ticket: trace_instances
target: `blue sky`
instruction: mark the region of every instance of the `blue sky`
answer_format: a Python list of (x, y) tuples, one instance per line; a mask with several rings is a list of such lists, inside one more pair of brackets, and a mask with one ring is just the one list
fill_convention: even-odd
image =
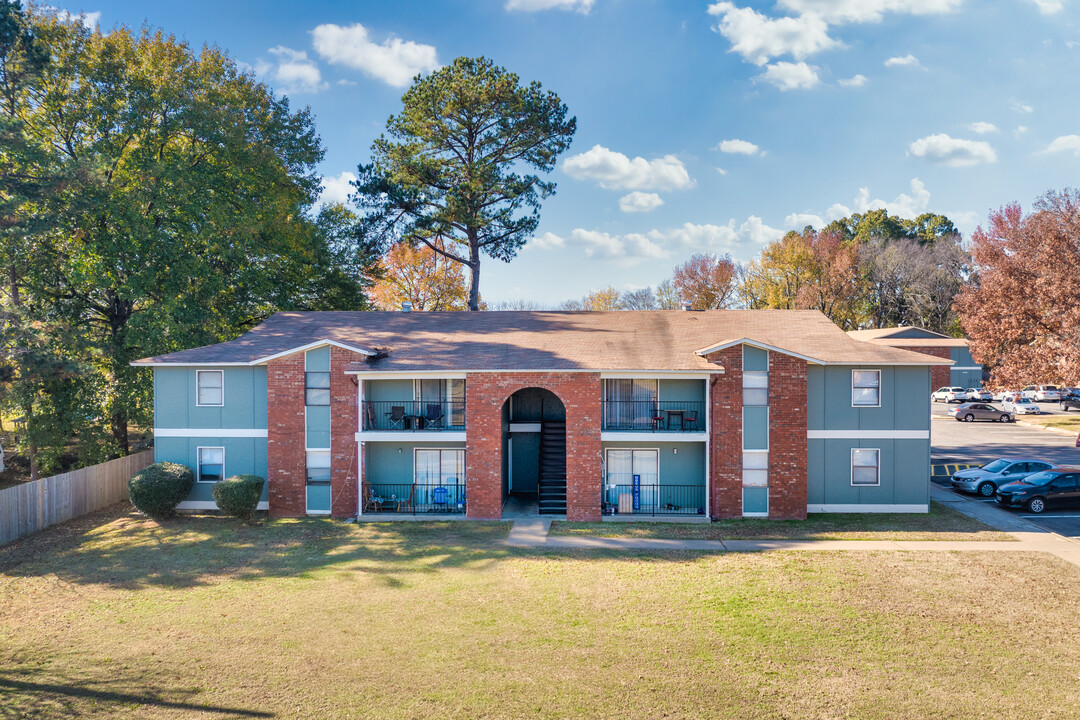
[(552, 174), (559, 191), (544, 204), (538, 236), (509, 265), (486, 259), (480, 292), (487, 301), (522, 299), (553, 305), (609, 284), (623, 290), (657, 284), (693, 252), (729, 253), (746, 261), (782, 232), (879, 206), (908, 217), (927, 210), (947, 214), (967, 236), (991, 209), (1015, 200), (1027, 207), (1045, 190), (1076, 184), (1080, 160), (1080, 24), (1080, 0), (780, 0), (762, 3), (666, 0), (474, 0), (351, 2), (205, 1), (169, 2), (88, 0), (64, 9), (86, 13), (106, 29), (116, 24), (158, 26), (195, 45), (216, 44), (250, 67), (297, 106), (311, 105), (327, 152), (322, 166), (328, 197), (339, 197), (390, 115), (398, 111), (409, 78), (464, 55), (483, 55), (559, 94), (579, 123), (574, 143)]

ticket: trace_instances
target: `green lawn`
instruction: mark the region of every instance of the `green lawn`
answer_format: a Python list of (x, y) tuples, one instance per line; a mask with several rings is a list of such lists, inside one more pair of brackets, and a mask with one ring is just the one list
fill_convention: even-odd
[(711, 523), (633, 522), (602, 522), (598, 523), (556, 522), (552, 524), (551, 534), (563, 535), (638, 538), (668, 538), (706, 540), (756, 539), (761, 540), (928, 540), (1013, 541), (1013, 537), (936, 502), (931, 502), (930, 513), (923, 514), (812, 514), (804, 521), (779, 521), (763, 519), (731, 519)]
[(883, 552), (719, 554), (544, 553), (503, 547), (504, 523), (361, 524), (312, 519), (246, 527), (222, 517), (192, 517), (159, 524), (115, 510), (46, 531), (0, 552), (0, 717), (278, 718), (958, 718), (1079, 717), (1075, 686), (1080, 659), (1080, 569), (1048, 555), (1028, 554)]

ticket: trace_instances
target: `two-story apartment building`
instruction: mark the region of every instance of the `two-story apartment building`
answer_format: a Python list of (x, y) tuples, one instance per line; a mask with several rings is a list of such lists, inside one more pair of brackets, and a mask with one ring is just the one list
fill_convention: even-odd
[(956, 338), (920, 328), (908, 326), (850, 331), (848, 333), (852, 338), (864, 342), (929, 354), (952, 361), (952, 366), (942, 365), (934, 367), (931, 372), (931, 387), (935, 390), (942, 387), (957, 386), (966, 388), (983, 386), (983, 367), (975, 361), (971, 354), (968, 340), (964, 338)]
[(499, 518), (510, 497), (536, 503), (537, 511), (583, 521), (613, 515), (802, 518), (809, 511), (926, 512), (929, 502), (931, 367), (952, 361), (851, 338), (817, 311), (521, 312), (281, 312), (235, 340), (135, 362), (154, 371), (155, 458), (191, 465), (198, 480), (182, 509), (214, 508), (210, 487), (223, 476), (251, 472), (268, 478), (264, 505), (273, 516), (403, 514), (437, 518), (453, 512), (476, 518)]

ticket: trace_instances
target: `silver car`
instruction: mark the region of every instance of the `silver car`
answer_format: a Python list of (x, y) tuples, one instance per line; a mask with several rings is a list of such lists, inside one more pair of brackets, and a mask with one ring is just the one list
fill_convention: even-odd
[(1055, 464), (1041, 460), (1021, 458), (1017, 459), (1008, 459), (1000, 458), (980, 467), (958, 471), (952, 477), (952, 485), (954, 489), (977, 494), (983, 497), (993, 497), (998, 486), (1024, 478), (1033, 473), (1057, 467)]

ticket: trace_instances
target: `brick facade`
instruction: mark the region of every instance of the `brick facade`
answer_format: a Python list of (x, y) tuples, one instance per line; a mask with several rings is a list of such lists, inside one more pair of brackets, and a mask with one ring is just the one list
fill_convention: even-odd
[(742, 346), (738, 345), (709, 355), (707, 360), (721, 364), (725, 374), (711, 376), (709, 386), (710, 418), (710, 457), (709, 462), (710, 514), (713, 519), (742, 516)]
[(599, 373), (482, 373), (468, 375), (466, 381), (466, 466), (469, 518), (496, 519), (501, 518), (503, 497), (503, 405), (512, 394), (525, 388), (540, 388), (552, 391), (562, 402), (566, 411), (567, 519), (574, 521), (599, 521), (601, 514), (601, 383)]
[[(931, 391), (935, 391), (939, 388), (951, 386), (951, 377), (950, 366), (942, 365), (930, 366), (930, 373)], [(950, 359), (950, 348), (944, 347), (911, 346), (909, 347), (896, 347), (898, 349), (921, 353), (933, 356), (937, 358)]]
[(345, 365), (362, 357), (351, 351), (331, 346), (330, 353), (331, 388), (331, 514), (336, 517), (351, 517), (356, 515), (358, 510), (358, 481), (359, 463), (355, 434), (358, 428), (358, 413), (357, 409), (358, 391), (356, 376), (344, 375)]
[(804, 360), (775, 352), (769, 352), (769, 517), (775, 519), (805, 519), (807, 507), (807, 364)]
[(298, 517), (306, 514), (306, 470), (304, 380), (304, 352), (300, 352), (270, 361), (267, 365), (268, 465), (269, 512), (271, 517)]

